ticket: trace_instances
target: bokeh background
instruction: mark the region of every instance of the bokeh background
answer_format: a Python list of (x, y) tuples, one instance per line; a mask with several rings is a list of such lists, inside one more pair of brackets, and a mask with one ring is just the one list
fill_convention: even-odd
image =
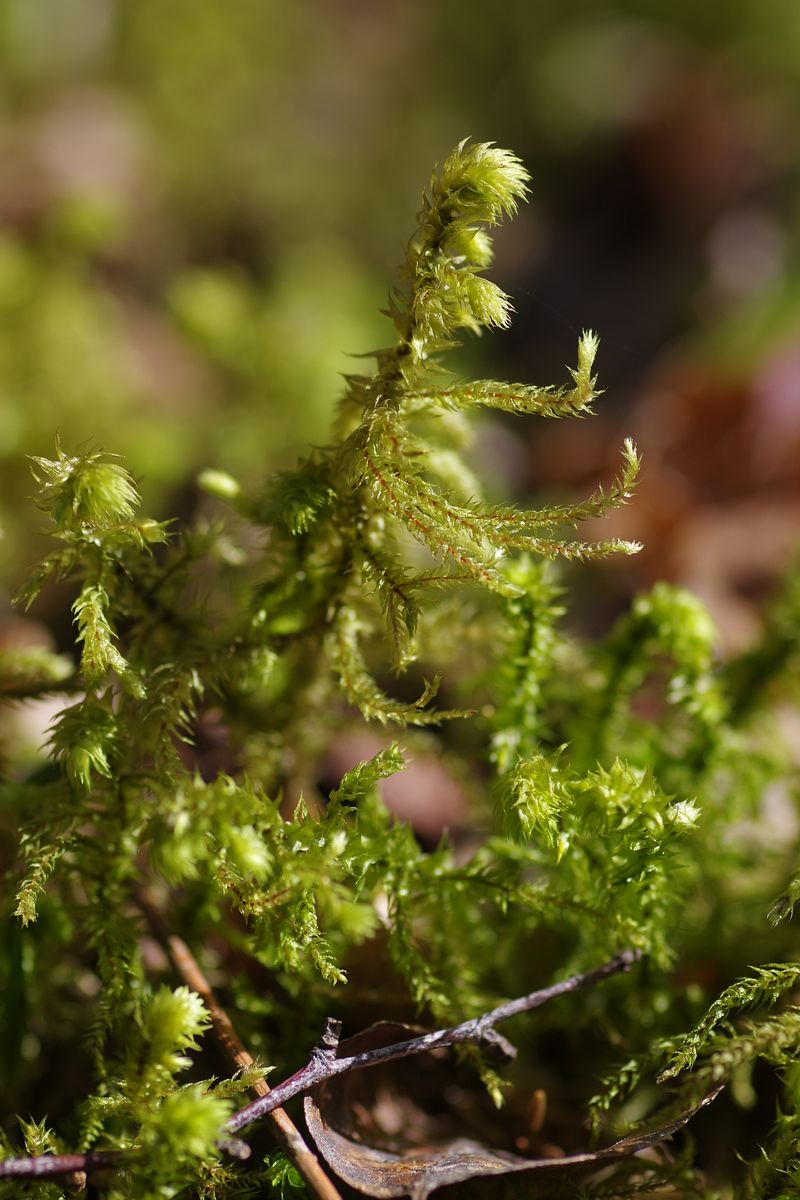
[(646, 542), (641, 557), (584, 575), (583, 621), (601, 628), (630, 591), (664, 576), (689, 584), (710, 603), (727, 645), (745, 644), (758, 626), (758, 607), (800, 542), (800, 191), (800, 5), (791, 0), (506, 0), (500, 5), (471, 0), (292, 0), (0, 0), (0, 575), (9, 594), (41, 551), (25, 456), (88, 443), (119, 453), (140, 481), (152, 514), (190, 518), (198, 502), (194, 477), (203, 466), (221, 467), (254, 484), (327, 436), (342, 372), (390, 335), (381, 309), (430, 168), (466, 135), (515, 149), (534, 175), (533, 201), (498, 237), (494, 278), (516, 298), (514, 327), (464, 348), (456, 369), (538, 382), (561, 382), (581, 327), (594, 327), (602, 337), (599, 369), (605, 392), (597, 418), (582, 422), (494, 421), (480, 438), (480, 464), (496, 494), (518, 497), (576, 491), (610, 472), (622, 434), (633, 433), (645, 455), (639, 502), (618, 516), (616, 531)]

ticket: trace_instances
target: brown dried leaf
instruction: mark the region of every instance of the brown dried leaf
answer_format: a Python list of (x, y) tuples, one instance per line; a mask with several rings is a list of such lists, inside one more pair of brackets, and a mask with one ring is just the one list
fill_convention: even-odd
[[(325, 1082), (304, 1098), (305, 1118), (315, 1144), (331, 1169), (345, 1182), (362, 1193), (378, 1198), (409, 1196), (413, 1200), (423, 1200), (437, 1189), (471, 1180), (491, 1187), (491, 1179), (525, 1173), (525, 1196), (573, 1194), (575, 1179), (655, 1146), (681, 1129), (697, 1111), (713, 1101), (719, 1090), (709, 1093), (695, 1106), (655, 1128), (628, 1136), (599, 1150), (557, 1157), (527, 1159), (462, 1137), (405, 1149), (382, 1149), (364, 1142), (362, 1130), (373, 1140), (381, 1139), (377, 1102), (367, 1106), (359, 1096), (359, 1077), (374, 1075), (381, 1068), (371, 1068), (365, 1072), (352, 1072)], [(340, 1054), (357, 1053), (402, 1040), (418, 1032), (396, 1023), (381, 1022), (340, 1044)], [(411, 1098), (401, 1095), (393, 1098), (397, 1111), (407, 1115), (417, 1108)], [(376, 1093), (386, 1105), (386, 1092), (378, 1089)]]

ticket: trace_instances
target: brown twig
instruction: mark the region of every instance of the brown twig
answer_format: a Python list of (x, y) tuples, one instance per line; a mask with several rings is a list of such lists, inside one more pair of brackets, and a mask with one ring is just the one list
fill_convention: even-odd
[[(222, 1006), (197, 961), (184, 941), (170, 931), (160, 911), (146, 891), (140, 890), (137, 895), (137, 901), (154, 933), (166, 950), (176, 970), (188, 987), (200, 996), (209, 1013), (215, 1035), (224, 1054), (236, 1069), (245, 1069), (254, 1065), (254, 1059), (240, 1039), (226, 1011)], [(278, 1140), (306, 1183), (311, 1194), (321, 1200), (341, 1200), (340, 1194), (325, 1173), (297, 1127), (282, 1107), (276, 1107), (267, 1114)], [(260, 1099), (270, 1096), (270, 1088), (264, 1079), (256, 1079), (250, 1089)]]
[[(351, 1056), (336, 1057), (341, 1022), (329, 1020), (322, 1040), (314, 1049), (308, 1063), (288, 1079), (233, 1114), (226, 1124), (225, 1131), (232, 1134), (261, 1118), (275, 1113), (289, 1099), (336, 1075), (352, 1070), (361, 1069), (443, 1047), (467, 1043), (479, 1044), (507, 1058), (515, 1055), (514, 1047), (493, 1028), (499, 1022), (542, 1005), (550, 1000), (598, 982), (617, 973), (628, 970), (643, 957), (639, 950), (627, 950), (601, 966), (499, 1006), (489, 1012), (455, 1026)], [(0, 1161), (0, 1177), (35, 1178), (72, 1174), (77, 1171), (91, 1171), (129, 1161), (137, 1152), (98, 1151), (80, 1155), (57, 1156), (53, 1155)], [(222, 1013), (234, 1038), (230, 1044), (244, 1051), (227, 1016), (215, 1000), (216, 1009)], [(337, 1194), (325, 1176), (331, 1197)], [(200, 972), (209, 996), (214, 994)], [(180, 942), (173, 934), (167, 937)], [(214, 1021), (213, 1010), (208, 1007)]]
[(119, 1166), (134, 1155), (124, 1151), (110, 1150), (67, 1155), (44, 1155), (0, 1161), (0, 1178), (43, 1178), (67, 1175), (78, 1175)]
[(226, 1129), (235, 1132), (264, 1116), (296, 1095), (309, 1090), (325, 1080), (348, 1071), (365, 1068), (438, 1048), (471, 1042), (481, 1045), (507, 1058), (513, 1057), (516, 1052), (513, 1046), (494, 1029), (496, 1024), (520, 1013), (529, 1011), (557, 997), (598, 982), (621, 971), (626, 971), (642, 957), (639, 950), (627, 950), (601, 966), (499, 1006), (489, 1012), (455, 1026), (351, 1056), (336, 1057), (339, 1023), (329, 1020), (323, 1041), (315, 1047), (308, 1063), (291, 1077), (274, 1088), (268, 1096), (257, 1099), (234, 1114), (226, 1124)]

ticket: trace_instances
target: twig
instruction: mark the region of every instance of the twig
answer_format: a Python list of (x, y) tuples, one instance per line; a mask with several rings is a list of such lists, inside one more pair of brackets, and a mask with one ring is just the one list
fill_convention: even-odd
[(489, 1012), (450, 1028), (438, 1031), (351, 1056), (336, 1057), (337, 1022), (329, 1021), (323, 1043), (315, 1047), (309, 1062), (291, 1077), (271, 1090), (270, 1095), (258, 1099), (233, 1114), (226, 1124), (226, 1129), (235, 1132), (264, 1116), (293, 1097), (332, 1077), (352, 1070), (364, 1068), (439, 1048), (462, 1043), (477, 1043), (508, 1058), (516, 1053), (512, 1045), (493, 1029), (496, 1024), (520, 1013), (529, 1011), (557, 997), (598, 982), (621, 971), (626, 971), (642, 957), (639, 950), (627, 950), (601, 966), (499, 1006)]
[[(511, 1001), (459, 1025), (351, 1056), (336, 1057), (341, 1022), (329, 1019), (322, 1040), (314, 1049), (308, 1063), (291, 1077), (234, 1114), (225, 1125), (227, 1133), (234, 1133), (257, 1120), (274, 1113), (289, 1099), (312, 1088), (327, 1079), (351, 1070), (361, 1069), (446, 1046), (474, 1042), (511, 1058), (515, 1052), (513, 1046), (493, 1029), (497, 1023), (540, 1006), (552, 999), (598, 982), (617, 973), (628, 970), (643, 957), (639, 950), (627, 950), (599, 967)], [(121, 1160), (129, 1161), (137, 1152), (97, 1151), (81, 1155), (41, 1156), (0, 1161), (0, 1179), (8, 1177), (26, 1178), (65, 1175), (119, 1165)]]
[(109, 1150), (67, 1155), (42, 1155), (30, 1157), (0, 1160), (0, 1178), (42, 1178), (86, 1173), (118, 1166), (124, 1161), (128, 1160), (136, 1152)]
[[(226, 1011), (222, 1006), (197, 961), (184, 941), (170, 931), (160, 911), (146, 891), (142, 889), (137, 894), (137, 901), (158, 940), (164, 945), (175, 968), (189, 988), (200, 996), (209, 1013), (215, 1035), (224, 1053), (235, 1069), (245, 1069), (254, 1065), (254, 1059), (240, 1039)], [(341, 1200), (340, 1194), (323, 1170), (318, 1160), (289, 1116), (281, 1106), (271, 1110), (267, 1115), (279, 1142), (305, 1181), (312, 1195), (321, 1200)], [(256, 1079), (250, 1088), (260, 1099), (271, 1095), (269, 1086), (264, 1079)]]

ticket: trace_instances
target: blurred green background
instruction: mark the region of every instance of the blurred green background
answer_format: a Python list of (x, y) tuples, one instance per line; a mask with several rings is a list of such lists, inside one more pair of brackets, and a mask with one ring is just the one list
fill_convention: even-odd
[(511, 0), (410, 0), (388, 5), (360, 0), (233, 0), (0, 0), (0, 510), (2, 579), (10, 592), (40, 552), (25, 455), (87, 443), (120, 453), (140, 481), (152, 514), (189, 516), (197, 505), (194, 477), (203, 466), (222, 467), (253, 483), (327, 437), (342, 372), (390, 335), (380, 313), (431, 166), (465, 135), (511, 147), (534, 175), (533, 203), (498, 234), (494, 278), (515, 297), (517, 315), (512, 329), (463, 350), (457, 369), (539, 382), (561, 382), (581, 327), (600, 331), (601, 416), (589, 422), (493, 424), (481, 440), (481, 465), (498, 495), (570, 491), (608, 472), (622, 433), (633, 432), (646, 456), (640, 501), (618, 517), (618, 530), (646, 541), (646, 554), (614, 570), (613, 595), (665, 575), (691, 585), (710, 603), (730, 645), (752, 636), (758, 601), (787, 563), (800, 531), (800, 213), (799, 208), (800, 6), (793, 0)]

